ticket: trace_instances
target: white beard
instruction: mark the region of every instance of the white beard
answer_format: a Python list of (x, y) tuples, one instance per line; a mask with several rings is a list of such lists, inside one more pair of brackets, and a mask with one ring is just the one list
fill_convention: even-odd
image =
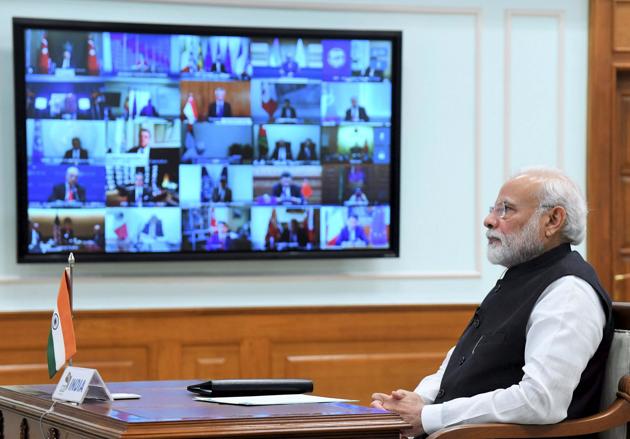
[(487, 238), (497, 238), (501, 243), (488, 243), (488, 251), (487, 256), (489, 261), (493, 264), (501, 265), (509, 268), (520, 264), (530, 260), (538, 256), (544, 252), (544, 248), (543, 244), (540, 240), (540, 230), (539, 221), (541, 213), (536, 211), (530, 218), (521, 231), (506, 235), (490, 228), (486, 233)]

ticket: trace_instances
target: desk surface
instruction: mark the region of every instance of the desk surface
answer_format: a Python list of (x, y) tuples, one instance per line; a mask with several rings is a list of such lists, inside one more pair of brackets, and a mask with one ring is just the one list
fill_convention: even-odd
[[(111, 383), (107, 385), (111, 392), (139, 393), (142, 399), (107, 402), (89, 401), (77, 406), (58, 402), (51, 413), (45, 415), (46, 424), (100, 437), (123, 437), (146, 438), (177, 437), (229, 437), (251, 435), (273, 437), (330, 437), (341, 438), (366, 437), (367, 432), (371, 438), (399, 438), (398, 432), (407, 426), (398, 416), (381, 410), (342, 403), (308, 404), (268, 406), (235, 406), (195, 401), (192, 393), (186, 391), (186, 386), (195, 381), (149, 381), (143, 382)], [(20, 416), (37, 419), (52, 405), (51, 396), (55, 385), (0, 386), (0, 409), (16, 412)]]

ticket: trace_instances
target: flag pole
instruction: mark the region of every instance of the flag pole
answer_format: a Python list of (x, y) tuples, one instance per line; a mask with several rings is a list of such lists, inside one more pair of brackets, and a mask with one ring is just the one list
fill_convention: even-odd
[[(69, 274), (69, 299), (71, 318), (74, 319), (73, 298), (73, 271), (75, 263), (75, 258), (72, 252), (68, 256)], [(69, 360), (69, 366), (73, 366), (73, 361), (71, 357)]]

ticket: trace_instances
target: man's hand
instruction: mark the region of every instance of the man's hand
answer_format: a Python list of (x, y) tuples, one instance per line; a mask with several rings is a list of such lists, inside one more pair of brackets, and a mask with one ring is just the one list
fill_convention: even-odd
[(373, 401), (370, 406), (387, 410), (399, 414), (403, 420), (411, 425), (411, 428), (402, 432), (403, 435), (410, 436), (417, 436), (424, 433), (421, 422), (421, 411), (425, 404), (421, 397), (416, 393), (404, 390), (396, 390), (389, 395), (381, 393), (374, 393), (372, 396)]

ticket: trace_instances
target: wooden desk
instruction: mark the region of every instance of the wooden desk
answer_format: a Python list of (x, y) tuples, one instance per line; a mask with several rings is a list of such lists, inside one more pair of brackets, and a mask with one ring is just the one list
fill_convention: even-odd
[[(142, 399), (110, 402), (86, 402), (80, 406), (56, 403), (51, 413), (45, 415), (42, 425), (45, 438), (73, 439), (84, 438), (232, 438), (241, 437), (306, 438), (383, 438), (399, 439), (399, 430), (408, 426), (396, 415), (370, 408), (341, 403), (311, 404), (253, 407), (223, 405), (195, 401), (186, 388), (192, 381), (145, 381), (108, 384), (110, 391), (142, 394)], [(52, 406), (51, 395), (54, 389), (53, 385), (0, 387), (0, 410), (2, 414), (3, 434), (0, 429), (0, 438), (11, 439), (15, 438), (26, 439), (42, 438), (39, 419)]]

